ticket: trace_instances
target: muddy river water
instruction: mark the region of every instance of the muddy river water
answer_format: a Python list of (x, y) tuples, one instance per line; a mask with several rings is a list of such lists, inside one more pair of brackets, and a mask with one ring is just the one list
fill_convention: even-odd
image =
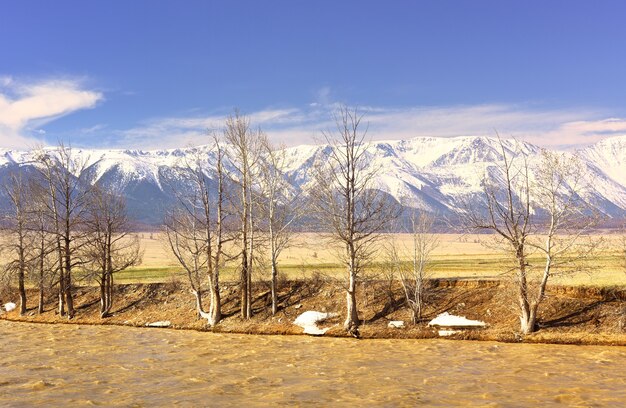
[(312, 406), (449, 406), (453, 405), (488, 406), (626, 406), (626, 347), (613, 347), (504, 344), (485, 342), (468, 342), (437, 340), (364, 340), (279, 336), (231, 335), (161, 329), (141, 329), (127, 327), (31, 324), (0, 321), (0, 406), (66, 406), (89, 405), (146, 406)]

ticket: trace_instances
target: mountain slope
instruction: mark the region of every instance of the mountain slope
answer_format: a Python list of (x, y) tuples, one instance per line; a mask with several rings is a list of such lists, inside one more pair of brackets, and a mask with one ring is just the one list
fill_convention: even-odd
[[(376, 186), (404, 205), (443, 215), (451, 214), (479, 200), (484, 177), (497, 180), (503, 177), (499, 165), (503, 158), (499, 139), (490, 137), (457, 137), (453, 138), (426, 138), (373, 142), (366, 149), (366, 170), (377, 170)], [(72, 153), (86, 161), (93, 179), (126, 196), (130, 215), (139, 221), (156, 225), (160, 223), (164, 212), (174, 201), (173, 189), (185, 190), (185, 166), (198, 160), (204, 163), (206, 176), (210, 180), (214, 179), (212, 165), (215, 161), (215, 154), (207, 145), (192, 148), (148, 151), (136, 150), (97, 150), (77, 149)], [(600, 211), (611, 217), (626, 217), (626, 136), (607, 139), (577, 152), (582, 159), (581, 170), (594, 186), (582, 192), (584, 199), (596, 205)], [(285, 176), (294, 189), (306, 191), (314, 185), (314, 167), (329, 160), (332, 150), (330, 145), (305, 145), (285, 149), (286, 167)], [(0, 150), (0, 182), (17, 164), (31, 165), (34, 156), (32, 152)], [(502, 140), (508, 156), (520, 149), (527, 155), (529, 163), (538, 163), (542, 149), (531, 144), (509, 140)], [(232, 165), (226, 162), (227, 168), (232, 171)]]

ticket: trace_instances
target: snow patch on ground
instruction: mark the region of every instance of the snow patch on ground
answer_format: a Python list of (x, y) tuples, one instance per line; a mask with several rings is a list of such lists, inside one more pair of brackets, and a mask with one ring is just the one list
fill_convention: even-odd
[(390, 328), (404, 328), (405, 326), (404, 321), (389, 321), (388, 326)]
[(9, 303), (5, 303), (3, 306), (5, 310), (5, 311), (9, 312), (15, 310), (17, 306), (16, 304), (12, 302), (7, 302)]
[(447, 330), (438, 330), (438, 335), (444, 337), (450, 336), (460, 332), (460, 330), (449, 330), (445, 329)]
[(147, 328), (148, 327), (168, 327), (172, 324), (171, 323), (170, 321), (156, 321), (158, 322), (146, 323)]
[(444, 312), (436, 317), (427, 324), (430, 326), (436, 326), (453, 328), (474, 327), (485, 327), (486, 323), (482, 321), (468, 319), (462, 316), (458, 316), (454, 315)]
[(327, 319), (337, 316), (337, 313), (329, 313), (313, 311), (306, 311), (298, 316), (293, 323), (298, 326), (302, 327), (304, 329), (303, 333), (313, 335), (324, 335), (331, 327), (324, 328), (320, 328), (317, 324)]

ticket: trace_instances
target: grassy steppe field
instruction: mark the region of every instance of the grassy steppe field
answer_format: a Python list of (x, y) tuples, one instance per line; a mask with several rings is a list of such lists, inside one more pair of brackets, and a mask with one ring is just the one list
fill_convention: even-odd
[[(506, 276), (511, 264), (503, 254), (483, 244), (492, 238), (488, 235), (437, 234), (439, 245), (433, 252), (429, 275), (433, 278), (500, 279)], [(290, 279), (310, 276), (316, 272), (332, 277), (344, 277), (344, 270), (337, 260), (336, 251), (320, 234), (302, 233), (294, 237), (294, 245), (283, 252), (280, 259), (280, 273), (285, 277)], [(170, 253), (160, 233), (138, 233), (144, 253), (142, 263), (136, 267), (117, 274), (115, 280), (120, 283), (132, 283), (163, 282), (184, 279), (184, 273)], [(568, 285), (603, 286), (626, 285), (626, 273), (619, 236), (607, 234), (602, 248), (588, 264), (588, 271), (553, 277), (552, 283)], [(411, 237), (406, 234), (390, 234), (381, 240), (380, 247), (392, 240), (397, 242), (399, 248), (406, 248), (405, 255), (409, 261), (408, 249), (411, 245)], [(228, 281), (237, 279), (236, 264), (228, 265), (222, 273), (222, 279)], [(382, 249), (367, 273), (373, 276), (380, 275), (379, 265), (384, 259)], [(260, 265), (256, 269), (254, 278), (258, 280), (266, 279), (267, 274)], [(542, 263), (539, 256), (531, 257), (531, 263)]]

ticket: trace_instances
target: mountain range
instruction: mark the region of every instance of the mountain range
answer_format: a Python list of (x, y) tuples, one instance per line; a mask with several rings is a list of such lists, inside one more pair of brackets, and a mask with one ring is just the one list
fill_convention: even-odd
[[(463, 136), (447, 138), (423, 137), (406, 140), (381, 141), (371, 142), (366, 151), (366, 166), (377, 169), (376, 186), (405, 206), (427, 211), (444, 216), (455, 213), (468, 203), (479, 200), (482, 193), (482, 182), (485, 177), (494, 180), (502, 179), (501, 165), (503, 158), (499, 139), (491, 137)], [(207, 146), (162, 150), (129, 150), (73, 149), (72, 154), (85, 160), (95, 181), (112, 187), (125, 196), (130, 217), (140, 223), (155, 226), (161, 223), (164, 212), (174, 201), (168, 186), (184, 184), (185, 163), (197, 157), (206, 158), (205, 174), (210, 180), (215, 177), (211, 169), (216, 154)], [(580, 193), (583, 199), (592, 204), (609, 219), (621, 219), (626, 217), (626, 135), (603, 139), (597, 143), (567, 154), (576, 154), (580, 159), (580, 170), (591, 185)], [(294, 189), (305, 192), (314, 185), (313, 170), (317, 164), (326, 161), (334, 148), (330, 145), (303, 145), (285, 149), (285, 178)], [(16, 165), (32, 165), (33, 152), (0, 149), (0, 181)], [(521, 151), (527, 156), (529, 163), (538, 163), (542, 149), (538, 146), (505, 138), (502, 142), (509, 156)]]

